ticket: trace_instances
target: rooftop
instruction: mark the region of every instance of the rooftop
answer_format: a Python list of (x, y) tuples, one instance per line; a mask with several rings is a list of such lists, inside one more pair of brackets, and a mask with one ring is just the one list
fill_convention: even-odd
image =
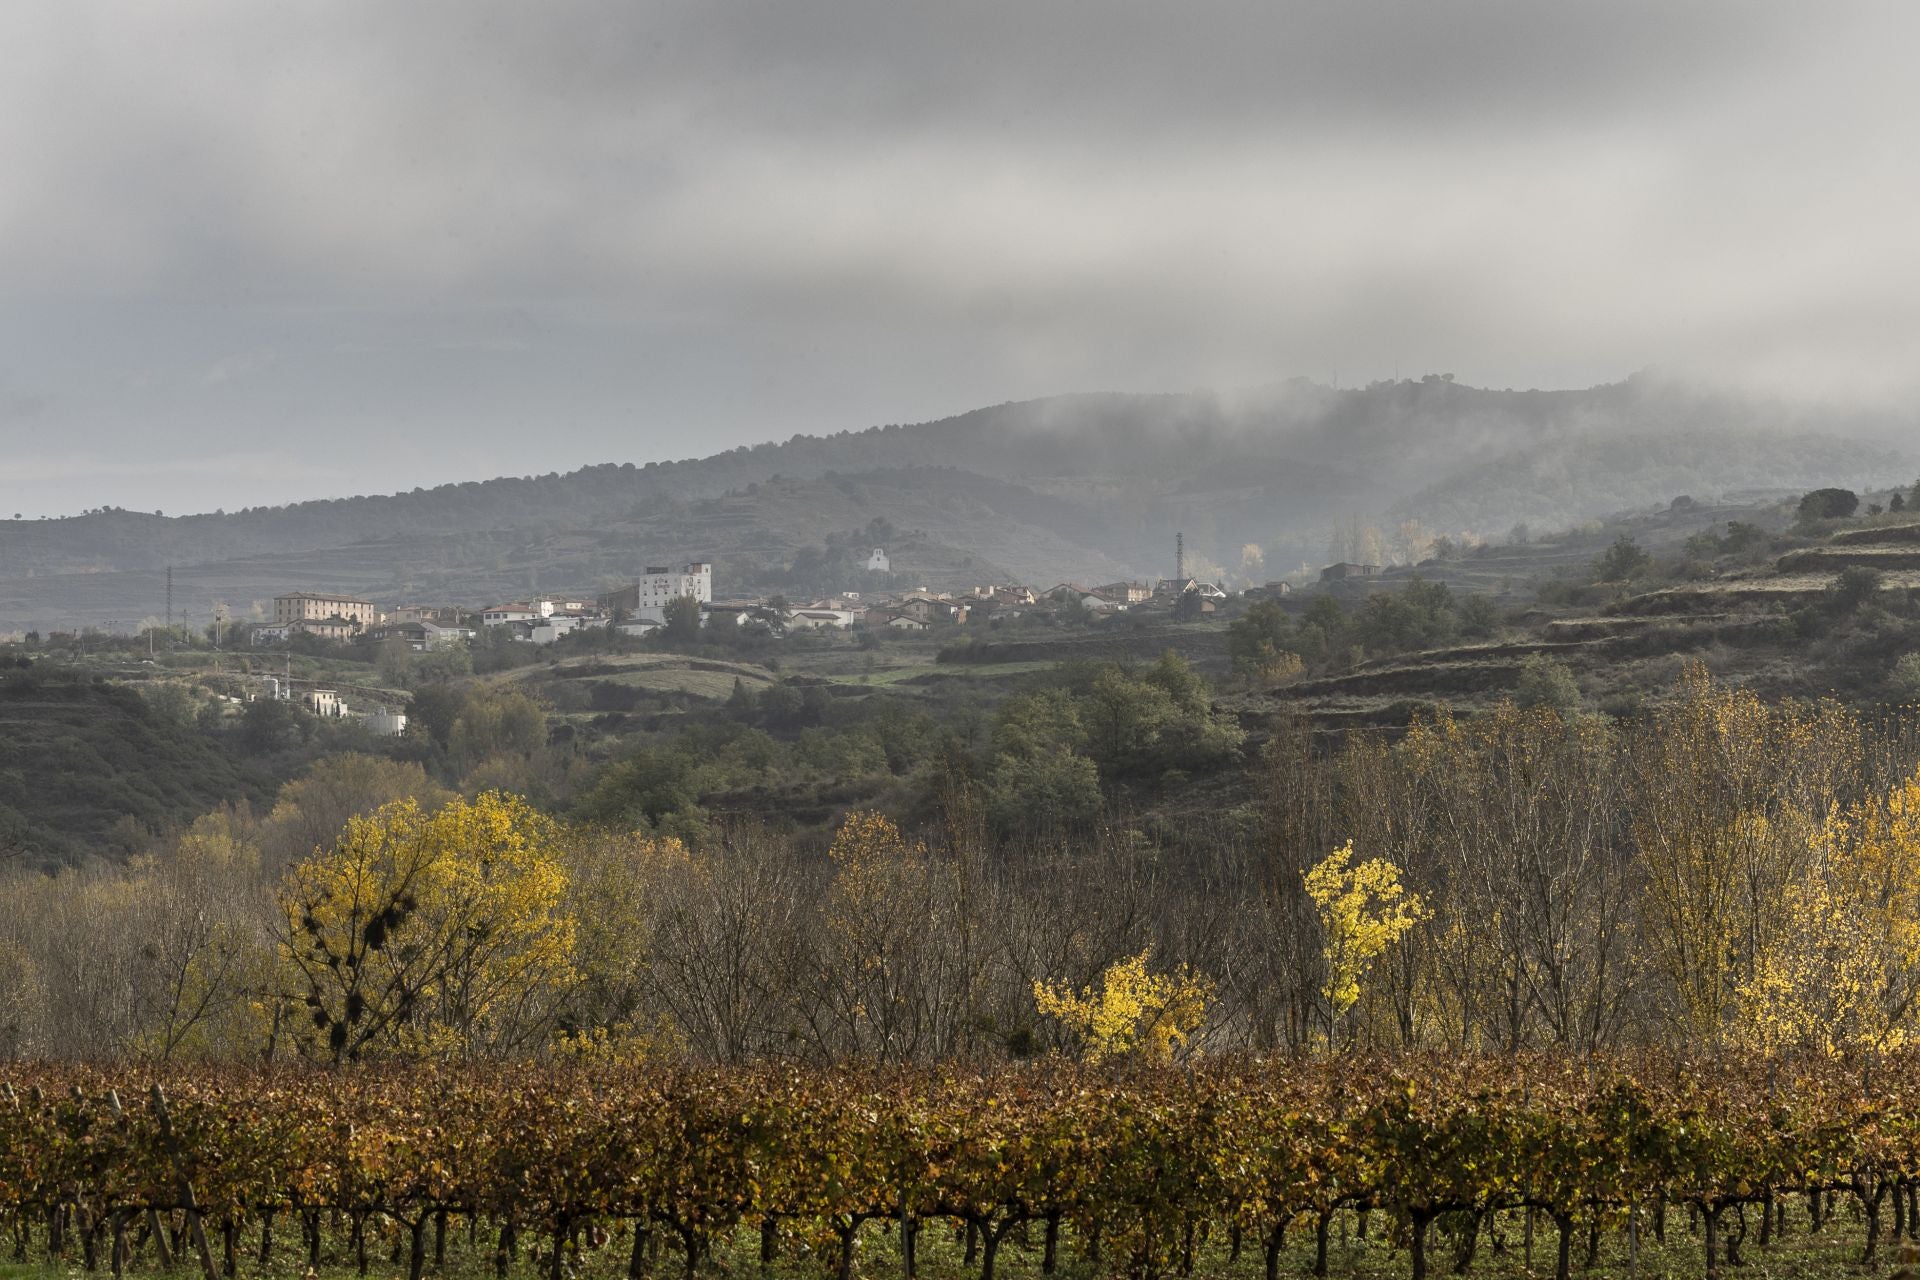
[(325, 593), (305, 591), (297, 591), (280, 594), (274, 598), (278, 600), (304, 599), (332, 603), (345, 603), (371, 606), (371, 602), (359, 598), (337, 593)]

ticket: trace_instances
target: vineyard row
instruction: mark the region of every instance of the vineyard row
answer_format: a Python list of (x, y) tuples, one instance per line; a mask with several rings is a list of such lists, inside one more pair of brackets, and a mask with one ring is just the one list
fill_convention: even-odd
[(1058, 1063), (969, 1071), (389, 1067), (351, 1072), (228, 1069), (148, 1071), (17, 1065), (0, 1073), (0, 1205), (21, 1251), (42, 1227), (55, 1250), (71, 1241), (118, 1274), (150, 1245), (163, 1260), (175, 1235), (214, 1279), (210, 1231), (230, 1261), (238, 1233), (248, 1229), (270, 1251), (275, 1220), (292, 1225), (317, 1264), (324, 1230), (349, 1229), (362, 1251), (369, 1220), (399, 1224), (415, 1280), (450, 1216), (490, 1233), (505, 1277), (523, 1241), (560, 1275), (563, 1259), (619, 1234), (630, 1238), (636, 1278), (665, 1244), (691, 1274), (722, 1237), (758, 1228), (766, 1257), (797, 1243), (851, 1275), (862, 1229), (881, 1222), (897, 1234), (908, 1276), (921, 1224), (950, 1223), (967, 1234), (983, 1280), (992, 1280), (998, 1246), (1013, 1229), (1044, 1231), (1049, 1271), (1062, 1230), (1105, 1272), (1154, 1277), (1189, 1263), (1196, 1232), (1264, 1249), (1271, 1276), (1289, 1227), (1315, 1234), (1323, 1274), (1328, 1223), (1347, 1209), (1387, 1215), (1409, 1243), (1415, 1280), (1425, 1277), (1434, 1220), (1524, 1208), (1557, 1228), (1561, 1277), (1583, 1232), (1662, 1230), (1670, 1207), (1702, 1224), (1706, 1274), (1716, 1276), (1757, 1209), (1765, 1239), (1787, 1196), (1803, 1197), (1816, 1222), (1842, 1200), (1858, 1204), (1867, 1262), (1884, 1236), (1920, 1231), (1920, 1053), (1861, 1059), (1469, 1058), (1213, 1061), (1191, 1068), (1091, 1068)]

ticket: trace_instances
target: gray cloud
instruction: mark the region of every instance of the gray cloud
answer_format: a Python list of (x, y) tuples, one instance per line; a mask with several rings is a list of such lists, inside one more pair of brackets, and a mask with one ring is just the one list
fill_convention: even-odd
[(916, 418), (1057, 390), (1255, 383), (1299, 373), (1352, 381), (1439, 368), (1488, 385), (1583, 385), (1650, 365), (1774, 388), (1904, 394), (1920, 336), (1920, 257), (1909, 244), (1920, 195), (1909, 153), (1920, 88), (1906, 67), (1920, 12), (1889, 4), (1195, 4), (599, 3), (143, 0), (31, 1), (0, 10), (0, 398), (34, 413), (0, 412), (0, 435), (21, 465), (0, 469), (0, 508), (211, 507), (708, 451), (742, 441)]

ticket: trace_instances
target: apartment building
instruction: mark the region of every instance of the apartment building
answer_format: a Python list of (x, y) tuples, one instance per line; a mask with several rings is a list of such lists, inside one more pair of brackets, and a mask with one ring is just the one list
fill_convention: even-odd
[(302, 591), (275, 596), (273, 624), (280, 625), (337, 622), (353, 624), (358, 628), (369, 627), (381, 621), (381, 614), (371, 602), (351, 597)]

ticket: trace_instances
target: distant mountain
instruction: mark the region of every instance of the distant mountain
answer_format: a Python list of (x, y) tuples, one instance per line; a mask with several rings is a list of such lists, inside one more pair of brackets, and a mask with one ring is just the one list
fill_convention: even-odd
[(1343, 390), (1297, 381), (1237, 394), (1079, 394), (994, 406), (936, 422), (799, 438), (679, 462), (606, 464), (567, 472), (179, 518), (112, 510), (61, 520), (0, 523), (0, 630), (135, 622), (164, 610), (163, 567), (176, 565), (176, 607), (202, 620), (217, 597), (239, 609), (290, 586), (361, 590), (383, 600), (478, 597), (534, 589), (575, 590), (628, 579), (641, 563), (700, 557), (717, 562), (717, 589), (782, 589), (801, 551), (883, 519), (918, 546), (895, 570), (954, 582), (1004, 572), (1034, 583), (1168, 574), (1174, 531), (1184, 531), (1191, 565), (1237, 566), (1244, 543), (1259, 545), (1274, 568), (1322, 558), (1334, 522), (1420, 520), (1437, 532), (1499, 534), (1520, 520), (1544, 529), (1692, 495), (1892, 482), (1911, 476), (1914, 460), (1878, 441), (1914, 438), (1910, 420), (1828, 415), (1692, 391), (1645, 377), (1574, 391), (1491, 391), (1432, 377)]
[(1631, 431), (1594, 437), (1555, 438), (1499, 455), (1416, 490), (1389, 509), (1391, 518), (1415, 518), (1434, 528), (1500, 531), (1498, 520), (1508, 518), (1544, 529), (1564, 527), (1572, 522), (1660, 504), (1682, 494), (1711, 499), (1779, 492), (1793, 494), (1825, 483), (1860, 488), (1904, 483), (1915, 464), (1887, 448), (1834, 437), (1707, 427), (1690, 431)]

